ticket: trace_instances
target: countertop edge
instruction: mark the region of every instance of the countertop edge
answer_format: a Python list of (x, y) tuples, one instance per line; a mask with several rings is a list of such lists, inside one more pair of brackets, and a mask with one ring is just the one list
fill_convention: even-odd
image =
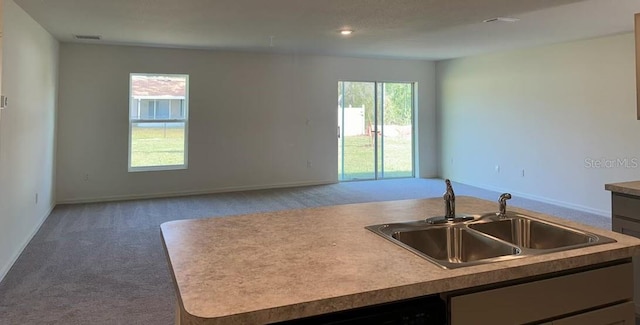
[(640, 196), (640, 181), (632, 181), (628, 182), (616, 183), (611, 183), (605, 184), (605, 189), (614, 193), (619, 193), (637, 196)]

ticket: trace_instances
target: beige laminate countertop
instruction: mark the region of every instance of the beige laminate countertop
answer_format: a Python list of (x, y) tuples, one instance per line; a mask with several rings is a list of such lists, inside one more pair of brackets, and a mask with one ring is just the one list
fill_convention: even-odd
[[(627, 258), (640, 252), (639, 239), (509, 206), (511, 210), (614, 238), (617, 242), (561, 252), (457, 269), (443, 269), (399, 246), (365, 229), (367, 225), (404, 221), (411, 221), (442, 214), (444, 205), (442, 198), (354, 204), (205, 219), (173, 221), (162, 224), (161, 230), (183, 317), (195, 324), (245, 324), (274, 322), (467, 288)], [(498, 204), (470, 197), (457, 197), (456, 212), (473, 214), (496, 211)]]
[(629, 181), (631, 182), (613, 183), (609, 184), (605, 184), (605, 190), (608, 190), (612, 192), (627, 194), (631, 195), (640, 196), (640, 181)]

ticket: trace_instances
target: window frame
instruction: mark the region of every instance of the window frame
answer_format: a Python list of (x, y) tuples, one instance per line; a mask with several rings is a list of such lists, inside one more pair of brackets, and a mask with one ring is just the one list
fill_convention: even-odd
[[(188, 144), (189, 104), (189, 74), (161, 73), (129, 73), (129, 90), (128, 125), (128, 172), (170, 171), (188, 169)], [(132, 137), (133, 125), (137, 123), (184, 123), (184, 142), (183, 146), (184, 150), (184, 163), (176, 165), (144, 166), (138, 167), (132, 166)], [(157, 103), (158, 97), (148, 96), (141, 96), (137, 98), (133, 97), (133, 76), (158, 76), (181, 77), (185, 78), (185, 94), (184, 98), (173, 96), (168, 96), (161, 98), (170, 100), (177, 99), (182, 100), (183, 104), (184, 115), (181, 119), (171, 118), (171, 102), (169, 105), (169, 118), (165, 119), (156, 119), (157, 114)], [(132, 104), (134, 101), (138, 103), (144, 99), (153, 99), (154, 103), (154, 119), (144, 118), (143, 120), (138, 113), (138, 118), (133, 118), (132, 113)]]

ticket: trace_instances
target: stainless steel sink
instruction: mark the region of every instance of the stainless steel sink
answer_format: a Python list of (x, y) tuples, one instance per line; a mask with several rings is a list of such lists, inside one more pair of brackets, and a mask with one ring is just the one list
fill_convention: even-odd
[(523, 248), (541, 250), (552, 250), (582, 247), (597, 243), (611, 242), (614, 240), (607, 238), (601, 238), (597, 235), (558, 225), (530, 218), (521, 214), (512, 213), (508, 213), (502, 217), (492, 214), (480, 219), (480, 221), (468, 225), (469, 228), (479, 231)]
[(515, 246), (499, 241), (462, 227), (450, 227), (446, 226), (434, 227), (430, 227), (421, 230), (393, 231), (392, 226), (381, 231), (390, 231), (392, 238), (403, 244), (407, 248), (421, 255), (424, 254), (427, 258), (447, 267), (455, 267), (462, 264), (468, 265), (475, 261), (495, 259), (505, 256), (518, 254), (521, 251)]
[(529, 216), (509, 212), (501, 216), (494, 213), (474, 216), (472, 220), (464, 222), (454, 222), (442, 224), (433, 224), (423, 220), (410, 222), (373, 225), (365, 228), (444, 268), (452, 268), (489, 263), (506, 260), (606, 243), (615, 242), (613, 239), (545, 221), (539, 220)]

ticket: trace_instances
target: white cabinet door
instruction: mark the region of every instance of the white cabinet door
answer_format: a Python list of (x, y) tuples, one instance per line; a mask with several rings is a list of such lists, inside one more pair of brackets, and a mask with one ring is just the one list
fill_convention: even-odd
[(553, 325), (631, 325), (635, 324), (635, 319), (634, 306), (633, 302), (627, 302), (621, 304), (608, 307), (577, 315), (557, 320), (552, 322)]
[[(487, 290), (454, 296), (449, 299), (451, 325), (478, 324), (507, 325), (533, 323), (561, 317), (604, 306), (626, 301), (633, 301), (633, 275), (631, 262), (592, 270)], [(613, 321), (605, 324), (617, 324)]]

